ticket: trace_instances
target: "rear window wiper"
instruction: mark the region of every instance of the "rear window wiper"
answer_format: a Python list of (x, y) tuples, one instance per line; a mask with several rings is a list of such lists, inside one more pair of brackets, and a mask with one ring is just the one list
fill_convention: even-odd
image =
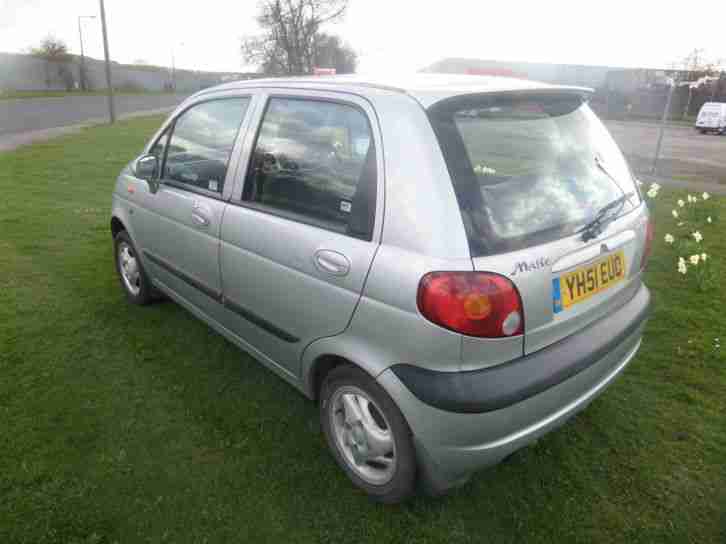
[[(602, 231), (604, 226), (615, 218), (625, 204), (635, 194), (632, 192), (624, 194), (607, 204), (601, 207), (595, 214), (592, 220), (590, 221), (577, 231), (577, 233), (582, 233), (582, 240), (586, 242), (598, 236)], [(616, 210), (615, 213), (608, 215), (612, 210)]]

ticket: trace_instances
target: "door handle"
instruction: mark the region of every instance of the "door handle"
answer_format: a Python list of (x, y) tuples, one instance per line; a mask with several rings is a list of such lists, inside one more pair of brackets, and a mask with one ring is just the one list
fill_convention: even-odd
[(210, 222), (210, 220), (206, 217), (201, 214), (197, 211), (193, 211), (191, 216), (193, 221), (196, 225), (201, 227), (205, 227), (209, 226)]
[(350, 270), (350, 261), (346, 256), (338, 252), (330, 250), (319, 250), (315, 253), (314, 260), (315, 267), (322, 272), (335, 276), (344, 276), (348, 274)]
[(209, 227), (210, 222), (209, 216), (210, 212), (208, 207), (196, 200), (192, 204), (192, 211), (191, 216), (192, 220), (197, 226), (202, 227)]

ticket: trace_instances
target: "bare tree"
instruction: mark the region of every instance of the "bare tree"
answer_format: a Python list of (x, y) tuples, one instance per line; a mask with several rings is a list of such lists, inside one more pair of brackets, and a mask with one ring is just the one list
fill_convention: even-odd
[(241, 52), (247, 63), (259, 65), (264, 72), (274, 74), (305, 74), (311, 72), (315, 61), (315, 44), (322, 25), (338, 20), (343, 17), (347, 6), (347, 0), (263, 0), (260, 5), (257, 21), (262, 30), (261, 34), (243, 38)]
[(677, 74), (686, 80), (696, 80), (705, 76), (714, 76), (724, 69), (725, 59), (708, 58), (705, 53), (705, 50), (701, 48), (696, 48), (691, 51), (680, 61), (672, 64), (673, 69), (689, 73), (685, 74)]
[(350, 46), (344, 43), (338, 36), (319, 33), (315, 40), (314, 47), (314, 65), (319, 67), (330, 68), (334, 68), (337, 74), (354, 73), (357, 63), (357, 54)]
[(45, 60), (45, 81), (47, 89), (51, 87), (54, 77), (52, 72), (56, 72), (57, 76), (62, 82), (66, 90), (72, 90), (74, 85), (73, 76), (69, 68), (68, 63), (71, 57), (68, 52), (68, 48), (65, 42), (51, 35), (49, 35), (41, 41), (40, 46), (30, 48), (30, 54)]
[(55, 61), (66, 60), (69, 58), (68, 47), (64, 41), (53, 36), (49, 35), (42, 40), (39, 46), (30, 48), (31, 54), (49, 60)]

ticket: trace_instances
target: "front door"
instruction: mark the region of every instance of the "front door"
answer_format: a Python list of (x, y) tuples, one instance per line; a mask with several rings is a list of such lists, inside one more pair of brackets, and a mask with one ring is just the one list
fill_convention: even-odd
[(161, 166), (159, 185), (156, 192), (143, 192), (135, 199), (139, 204), (132, 220), (144, 264), (148, 268), (155, 282), (161, 284), (189, 302), (203, 309), (222, 295), (219, 271), (219, 234), (225, 203), (224, 195), (230, 193), (230, 188), (224, 189), (229, 177), (228, 166), (241, 124), (249, 103), (249, 97), (233, 97), (200, 102), (183, 111), (169, 126), (152, 147), (150, 152), (159, 158)]
[(367, 102), (350, 98), (341, 101), (334, 93), (290, 92), (268, 95), (243, 183), (239, 184), (225, 213), (222, 228), (221, 268), (226, 325), (291, 373), (298, 376), (301, 353), (309, 343), (319, 338), (339, 334), (347, 327), (359, 298), (380, 238), (380, 213), (375, 212), (381, 201), (379, 175), (382, 171), (375, 118)]

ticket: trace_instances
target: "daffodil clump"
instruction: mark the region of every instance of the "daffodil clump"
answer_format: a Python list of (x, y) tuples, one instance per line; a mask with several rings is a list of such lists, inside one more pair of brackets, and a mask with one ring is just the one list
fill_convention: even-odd
[[(671, 210), (671, 214), (676, 222), (676, 229), (673, 233), (669, 232), (665, 233), (663, 239), (666, 245), (672, 248), (675, 254), (676, 268), (677, 273), (684, 277), (692, 277), (701, 289), (705, 289), (710, 286), (715, 276), (707, 246), (706, 237), (712, 235), (708, 231), (716, 221), (715, 212), (707, 201), (712, 197), (708, 192), (704, 192), (700, 195), (688, 194), (685, 200), (679, 198), (676, 202), (676, 207)], [(654, 182), (645, 194), (652, 200), (657, 197), (660, 186)]]

